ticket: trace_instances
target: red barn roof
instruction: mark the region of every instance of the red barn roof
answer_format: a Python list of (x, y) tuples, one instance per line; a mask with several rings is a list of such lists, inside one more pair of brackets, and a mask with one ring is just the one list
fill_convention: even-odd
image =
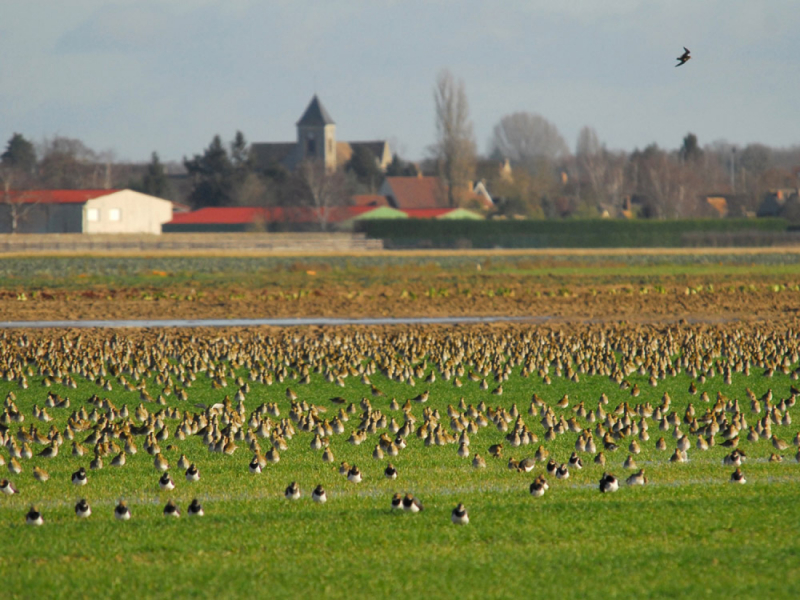
[[(174, 214), (173, 218), (168, 225), (209, 224), (245, 225), (257, 222), (276, 222), (311, 223), (320, 221), (320, 211), (312, 207), (207, 207), (191, 212)], [(344, 207), (332, 207), (328, 208), (327, 222), (334, 223), (350, 219), (375, 209), (375, 206), (348, 206)]]
[(83, 204), (90, 200), (122, 191), (118, 189), (82, 189), (72, 190), (58, 189), (56, 190), (11, 190), (9, 193), (11, 202), (16, 203), (66, 204)]
[(194, 211), (174, 214), (172, 220), (168, 224), (246, 224), (251, 223), (263, 216), (264, 209), (255, 207), (208, 207)]

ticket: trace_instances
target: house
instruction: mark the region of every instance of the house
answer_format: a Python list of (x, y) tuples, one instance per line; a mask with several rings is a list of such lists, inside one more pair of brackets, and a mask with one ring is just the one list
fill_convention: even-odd
[[(436, 177), (419, 175), (410, 177), (387, 177), (379, 190), (378, 194), (386, 197), (390, 206), (403, 210), (407, 209), (452, 208), (448, 204), (447, 189), (440, 179)], [(466, 198), (467, 203), (475, 203), (480, 209), (489, 209), (494, 207), (494, 203), (482, 181), (474, 185), (470, 182)]]
[(777, 217), (782, 215), (787, 200), (798, 195), (798, 189), (787, 188), (771, 190), (765, 195), (764, 199), (759, 206), (756, 213), (758, 217)]
[(278, 165), (292, 171), (305, 160), (321, 160), (329, 171), (343, 167), (350, 159), (356, 147), (366, 148), (373, 154), (380, 169), (384, 171), (393, 158), (387, 141), (383, 140), (346, 142), (336, 140), (336, 124), (315, 94), (297, 124), (297, 140), (293, 142), (263, 143), (252, 143), (250, 148), (254, 167), (259, 170), (268, 170)]
[(84, 189), (80, 190), (15, 190), (0, 193), (0, 233), (141, 233), (160, 234), (162, 225), (173, 218), (173, 205), (170, 201), (126, 189)]
[(724, 196), (706, 196), (705, 200), (707, 207), (715, 217), (727, 217), (729, 211), (727, 198)]

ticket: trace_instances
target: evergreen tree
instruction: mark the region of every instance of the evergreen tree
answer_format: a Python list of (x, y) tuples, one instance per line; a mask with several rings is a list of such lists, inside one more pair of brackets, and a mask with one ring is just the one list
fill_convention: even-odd
[(236, 175), (234, 167), (219, 135), (216, 135), (202, 155), (196, 155), (192, 160), (184, 159), (184, 164), (189, 174), (194, 180), (194, 186), (188, 198), (192, 205), (196, 207), (217, 206), (226, 206), (232, 204), (236, 181)]
[(8, 141), (6, 151), (0, 157), (0, 162), (6, 167), (12, 168), (21, 172), (29, 175), (33, 173), (35, 169), (37, 161), (36, 153), (33, 144), (18, 133), (14, 133)]
[(386, 176), (418, 176), (419, 171), (414, 163), (404, 161), (395, 153), (391, 162), (387, 167), (386, 172)]
[(160, 162), (157, 152), (152, 152), (151, 161), (148, 165), (147, 169), (141, 180), (130, 187), (135, 190), (147, 194), (162, 198), (166, 198), (169, 188), (169, 184), (163, 164)]
[(363, 146), (355, 146), (350, 159), (346, 167), (346, 170), (353, 173), (356, 177), (359, 183), (363, 184), (370, 192), (374, 192), (377, 188), (384, 174), (379, 167), (373, 153), (367, 148)]
[(682, 159), (687, 162), (697, 161), (703, 157), (703, 151), (699, 146), (697, 136), (692, 133), (688, 133), (683, 139), (683, 143), (679, 152)]

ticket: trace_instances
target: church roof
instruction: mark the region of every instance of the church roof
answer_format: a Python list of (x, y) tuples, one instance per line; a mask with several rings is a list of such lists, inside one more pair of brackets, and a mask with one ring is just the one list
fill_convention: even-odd
[(252, 143), (250, 150), (253, 161), (256, 168), (263, 169), (267, 168), (276, 164), (283, 163), (296, 148), (296, 142), (281, 143)]
[(315, 93), (303, 115), (297, 123), (297, 126), (321, 126), (334, 124), (333, 120), (318, 98)]

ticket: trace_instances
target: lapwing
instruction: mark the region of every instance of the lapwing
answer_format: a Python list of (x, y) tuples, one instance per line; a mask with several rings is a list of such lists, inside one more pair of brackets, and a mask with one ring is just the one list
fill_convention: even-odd
[(29, 510), (26, 515), (26, 523), (30, 525), (36, 526), (40, 526), (44, 523), (42, 515), (36, 508), (35, 506), (31, 506)]
[(619, 483), (617, 478), (612, 474), (608, 473), (604, 473), (599, 483), (599, 488), (602, 493), (615, 492), (619, 489)]
[(451, 511), (451, 519), (452, 523), (459, 525), (469, 524), (469, 518), (466, 507), (461, 502)]
[(416, 497), (409, 493), (407, 493), (404, 497), (402, 501), (403, 510), (407, 512), (413, 512), (411, 513), (421, 512), (424, 508), (420, 501)]
[(178, 507), (172, 499), (170, 499), (165, 506), (163, 510), (164, 517), (172, 517), (176, 518), (180, 517), (180, 511)]
[(742, 484), (747, 483), (744, 475), (740, 468), (737, 468), (731, 475), (730, 479), (731, 483)]
[(127, 504), (124, 500), (120, 500), (116, 506), (114, 510), (114, 514), (115, 518), (119, 520), (126, 521), (131, 518), (131, 512)]
[(347, 477), (348, 481), (355, 483), (360, 483), (362, 480), (362, 473), (356, 465), (353, 465), (348, 472)]
[(189, 517), (196, 516), (200, 517), (204, 516), (204, 512), (203, 508), (197, 499), (195, 497), (190, 504), (187, 510)]
[(77, 486), (82, 486), (87, 484), (88, 480), (86, 471), (84, 467), (80, 467), (78, 471), (72, 473), (71, 480), (72, 483)]
[(286, 489), (284, 494), (286, 499), (291, 500), (298, 500), (301, 496), (301, 491), (299, 486), (294, 480)]
[(74, 509), (77, 517), (82, 518), (88, 518), (91, 514), (91, 509), (86, 499), (80, 499), (76, 504)]
[(7, 479), (2, 479), (0, 482), (0, 492), (7, 495), (13, 495), (19, 493), (17, 489), (14, 484)]
[(197, 482), (200, 478), (199, 470), (193, 462), (185, 472), (185, 477), (188, 482)]
[(163, 473), (159, 480), (159, 486), (162, 491), (169, 491), (175, 489), (175, 484), (168, 471)]
[(312, 500), (318, 503), (325, 503), (327, 500), (327, 495), (322, 485), (320, 484), (316, 486), (312, 493)]

